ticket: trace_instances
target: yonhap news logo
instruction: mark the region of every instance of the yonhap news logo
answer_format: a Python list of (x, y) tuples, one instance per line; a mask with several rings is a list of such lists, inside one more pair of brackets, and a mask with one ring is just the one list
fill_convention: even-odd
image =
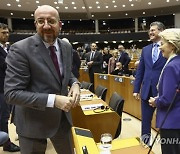
[(180, 144), (180, 138), (175, 138), (177, 137), (171, 138), (160, 138), (159, 136), (155, 139), (155, 137), (151, 135), (151, 136), (146, 134), (144, 136), (143, 134), (140, 138), (142, 143), (149, 143), (150, 142), (151, 143), (150, 146), (154, 141), (155, 140), (155, 143), (153, 144)]

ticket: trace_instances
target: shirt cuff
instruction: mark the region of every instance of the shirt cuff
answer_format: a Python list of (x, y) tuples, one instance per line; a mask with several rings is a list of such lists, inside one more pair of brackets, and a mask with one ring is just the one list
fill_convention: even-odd
[(46, 107), (49, 107), (54, 108), (55, 96), (57, 95), (53, 94), (49, 94), (48, 97), (47, 103)]

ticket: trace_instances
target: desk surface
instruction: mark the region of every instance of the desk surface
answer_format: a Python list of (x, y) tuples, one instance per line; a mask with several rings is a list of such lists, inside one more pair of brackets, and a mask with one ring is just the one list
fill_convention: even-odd
[(78, 107), (72, 109), (72, 114), (73, 126), (88, 129), (92, 132), (94, 140), (99, 143), (101, 134), (106, 133), (110, 133), (114, 138), (120, 120), (120, 116), (114, 111), (109, 110), (98, 113), (93, 112), (93, 110), (85, 111), (82, 110), (81, 106), (84, 105), (93, 104), (97, 104), (101, 103), (105, 106), (107, 106), (106, 102), (100, 99), (94, 99), (86, 101), (81, 101), (80, 104), (80, 106), (76, 106)]

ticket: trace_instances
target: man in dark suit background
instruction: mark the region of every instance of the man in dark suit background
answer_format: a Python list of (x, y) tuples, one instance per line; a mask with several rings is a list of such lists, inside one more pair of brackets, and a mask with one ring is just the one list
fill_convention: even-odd
[(103, 60), (102, 53), (98, 51), (97, 52), (97, 47), (96, 43), (92, 43), (91, 46), (91, 51), (86, 54), (86, 59), (89, 71), (90, 82), (93, 83), (94, 86), (94, 73), (101, 73), (102, 71), (102, 64)]
[(166, 28), (165, 27), (161, 22), (154, 22), (150, 24), (150, 26), (149, 35), (150, 39), (153, 43), (144, 47), (142, 50), (140, 61), (136, 74), (136, 78), (134, 84), (134, 91), (133, 96), (137, 99), (139, 99), (140, 88), (141, 90), (141, 103), (142, 119), (142, 123), (141, 138), (144, 143), (150, 146), (151, 126), (152, 117), (154, 112), (155, 108), (150, 106), (148, 101), (150, 97), (156, 97), (157, 95), (157, 88), (156, 88), (162, 68), (163, 68), (166, 62), (166, 60), (162, 55), (162, 54), (158, 48), (160, 44), (160, 37), (157, 35)]
[[(5, 96), (8, 103), (15, 104), (15, 122), (19, 139), (22, 154), (39, 153), (45, 153), (47, 145), (47, 138), (50, 139), (57, 153), (62, 154), (72, 154), (73, 152), (71, 133), (72, 120), (70, 111), (72, 107), (78, 105), (80, 97), (80, 89), (78, 80), (74, 76), (71, 71), (72, 69), (72, 46), (68, 43), (58, 38), (59, 33), (61, 29), (61, 23), (58, 11), (54, 8), (48, 5), (44, 5), (37, 8), (34, 14), (36, 30), (37, 30), (37, 34), (20, 41), (12, 45), (6, 60), (7, 64), (7, 68), (5, 82)], [(68, 92), (68, 86), (70, 86), (70, 90)]]
[[(6, 44), (9, 38), (9, 30), (7, 25), (2, 23), (0, 23), (0, 131), (4, 131), (4, 132), (8, 133), (8, 120), (10, 116), (10, 106), (5, 102), (4, 93), (4, 84), (5, 74), (6, 66), (5, 59), (7, 55), (8, 51), (8, 48)], [(6, 151), (13, 152), (20, 151), (20, 148), (16, 145), (10, 141), (10, 138), (8, 141), (3, 144), (3, 150)]]
[(128, 54), (125, 50), (124, 46), (120, 44), (119, 46), (118, 44), (118, 48), (119, 54), (118, 61), (121, 62), (122, 66), (123, 66), (123, 70), (126, 72), (128, 72), (128, 65), (131, 60)]

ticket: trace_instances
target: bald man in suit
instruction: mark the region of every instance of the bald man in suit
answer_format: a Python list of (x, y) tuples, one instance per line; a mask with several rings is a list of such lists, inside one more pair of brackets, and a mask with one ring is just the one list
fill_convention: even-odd
[[(39, 153), (45, 153), (47, 145), (47, 138), (49, 138), (58, 154), (72, 154), (73, 152), (71, 134), (71, 130), (72, 122), (70, 110), (77, 105), (78, 105), (80, 97), (80, 89), (78, 80), (74, 76), (71, 71), (72, 65), (72, 46), (68, 43), (58, 38), (59, 33), (61, 29), (61, 23), (58, 12), (56, 9), (48, 5), (44, 5), (37, 8), (34, 14), (37, 33), (35, 35), (20, 41), (12, 45), (10, 49), (10, 54), (8, 55), (6, 60), (7, 64), (7, 68), (5, 82), (5, 96), (8, 103), (15, 104), (15, 123), (17, 127), (17, 132), (19, 136), (20, 145), (22, 154)], [(68, 92), (68, 86), (70, 86), (70, 90)]]

